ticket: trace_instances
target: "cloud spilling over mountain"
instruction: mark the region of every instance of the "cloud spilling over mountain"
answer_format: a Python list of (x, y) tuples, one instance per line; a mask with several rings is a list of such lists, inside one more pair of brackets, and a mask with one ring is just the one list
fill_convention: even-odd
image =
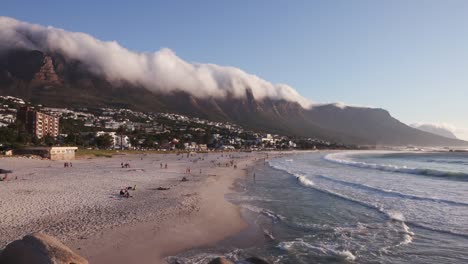
[(258, 99), (266, 98), (290, 101), (299, 103), (302, 107), (307, 108), (311, 106), (311, 101), (303, 97), (293, 88), (284, 84), (273, 84), (254, 75), (249, 74), (237, 68), (220, 66), (213, 64), (189, 63), (180, 58), (170, 49), (164, 49), (151, 53), (143, 53), (131, 51), (121, 46), (116, 41), (101, 41), (85, 33), (71, 32), (56, 28), (27, 23), (7, 17), (0, 17), (0, 50), (19, 48), (42, 51), (48, 53), (59, 53), (65, 55), (67, 59), (78, 60), (85, 64), (89, 70), (96, 74), (104, 77), (110, 82), (127, 82), (157, 92), (167, 92), (180, 91), (189, 93), (198, 98), (205, 98), (209, 97), (220, 98), (231, 96), (239, 98), (245, 96), (246, 89), (250, 89), (254, 97)]
[(457, 128), (454, 126), (449, 124), (441, 123), (415, 123), (410, 125), (410, 126), (426, 132), (442, 136), (449, 138), (457, 139), (457, 138), (454, 133), (456, 132)]

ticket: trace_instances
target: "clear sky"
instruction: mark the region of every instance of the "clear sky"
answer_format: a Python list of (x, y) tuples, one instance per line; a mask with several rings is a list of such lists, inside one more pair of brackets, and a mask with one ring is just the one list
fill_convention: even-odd
[(419, 122), (452, 124), (457, 127), (456, 135), (468, 140), (468, 0), (412, 0), (366, 1), (348, 0), (302, 1), (248, 0), (226, 1), (213, 0), (183, 1), (95, 1), (44, 1), (3, 0), (0, 14), (28, 22), (57, 27), (70, 31), (82, 31), (102, 40), (115, 40), (123, 46), (135, 51), (154, 51), (164, 47), (170, 48), (187, 61), (219, 64), (238, 67), (272, 82), (289, 84), (305, 96), (316, 102), (343, 102), (347, 104), (379, 107), (389, 110), (392, 115), (407, 124)]

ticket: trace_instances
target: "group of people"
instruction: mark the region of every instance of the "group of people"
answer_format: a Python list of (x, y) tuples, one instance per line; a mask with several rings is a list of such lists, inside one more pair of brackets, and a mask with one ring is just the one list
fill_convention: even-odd
[(73, 167), (73, 166), (72, 162), (65, 162), (64, 165), (65, 168), (69, 167)]
[[(3, 177), (0, 177), (0, 181), (7, 181), (8, 179), (12, 179), (8, 177), (8, 173), (5, 173)], [(18, 180), (18, 176), (16, 176), (15, 175), (14, 180)]]
[(8, 177), (8, 174), (6, 174), (2, 177), (0, 177), (0, 181), (6, 181)]
[(128, 162), (126, 163), (121, 162), (121, 167), (124, 168), (130, 168), (130, 164)]
[(119, 193), (121, 197), (128, 198), (132, 197), (129, 192), (129, 190), (131, 190), (135, 191), (136, 189), (136, 185), (132, 186), (134, 187), (128, 187), (121, 189)]
[[(167, 169), (168, 167), (167, 163), (165, 163), (164, 168)], [(163, 166), (163, 163), (160, 163), (160, 167), (162, 170)]]

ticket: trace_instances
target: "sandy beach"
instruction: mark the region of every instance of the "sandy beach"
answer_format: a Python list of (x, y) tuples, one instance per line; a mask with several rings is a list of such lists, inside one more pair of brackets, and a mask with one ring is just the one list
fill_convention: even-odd
[[(164, 258), (191, 248), (211, 245), (242, 230), (247, 225), (242, 219), (238, 208), (224, 199), (225, 194), (231, 192), (234, 181), (246, 175), (245, 169), (266, 156), (261, 153), (212, 153), (190, 155), (184, 154), (116, 155), (112, 158), (88, 158), (72, 161), (72, 167), (64, 168), (64, 162), (21, 158), (0, 158), (0, 168), (12, 170), (8, 180), (0, 183), (0, 248), (12, 241), (35, 231), (43, 231), (57, 237), (92, 263), (165, 263)], [(124, 198), (118, 192), (123, 188), (136, 186), (136, 190), (129, 190), (130, 198)], [(121, 163), (128, 163), (130, 168), (122, 168)], [(166, 190), (159, 190), (158, 187), (170, 188)], [(189, 181), (181, 181), (184, 176)]]

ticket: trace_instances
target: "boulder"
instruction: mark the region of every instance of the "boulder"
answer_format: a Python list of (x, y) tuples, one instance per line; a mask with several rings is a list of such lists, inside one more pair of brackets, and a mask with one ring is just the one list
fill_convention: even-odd
[(255, 257), (249, 257), (251, 258), (247, 258), (246, 261), (252, 264), (269, 264), (268, 262), (262, 259)]
[(216, 258), (210, 261), (208, 264), (234, 264), (233, 262), (226, 259), (222, 257), (217, 257), (219, 258)]
[(3, 264), (88, 264), (88, 261), (74, 252), (55, 238), (43, 233), (35, 233), (30, 235), (26, 235), (23, 239), (14, 241), (6, 246), (0, 255), (0, 263)]

